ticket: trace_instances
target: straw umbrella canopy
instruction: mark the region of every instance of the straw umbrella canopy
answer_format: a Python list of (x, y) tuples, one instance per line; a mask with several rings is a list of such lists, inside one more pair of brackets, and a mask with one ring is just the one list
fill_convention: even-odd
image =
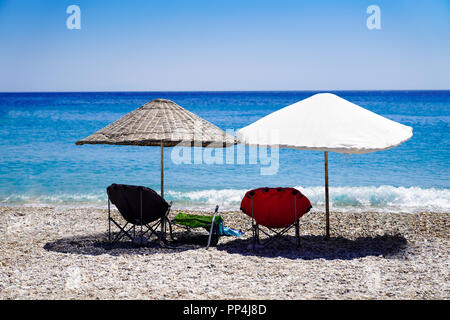
[(288, 148), (304, 150), (316, 150), (324, 152), (325, 168), (325, 196), (326, 218), (326, 237), (330, 236), (329, 225), (328, 157), (328, 152), (332, 151), (340, 153), (361, 154), (390, 149), (406, 141), (412, 137), (412, 128), (383, 117), (337, 96), (330, 93), (321, 93), (283, 108), (264, 117), (237, 132), (238, 141), (248, 145), (263, 145), (284, 148)]
[(214, 125), (180, 106), (172, 101), (164, 99), (155, 99), (145, 104), (139, 108), (125, 115), (119, 119), (84, 139), (76, 142), (76, 145), (93, 144), (127, 145), (146, 146), (159, 146), (161, 151), (161, 196), (164, 197), (164, 147), (183, 146), (208, 147), (220, 148), (230, 146), (235, 144), (235, 138)]

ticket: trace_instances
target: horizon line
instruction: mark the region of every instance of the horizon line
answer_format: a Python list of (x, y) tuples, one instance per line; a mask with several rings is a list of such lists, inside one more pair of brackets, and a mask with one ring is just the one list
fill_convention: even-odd
[(223, 93), (240, 92), (244, 93), (261, 92), (261, 93), (268, 92), (321, 92), (325, 91), (330, 92), (378, 92), (382, 91), (393, 92), (421, 91), (450, 91), (450, 89), (358, 89), (354, 90), (348, 89), (336, 89), (328, 90), (316, 89), (311, 90), (151, 90), (147, 91), (141, 90), (120, 90), (116, 91), (112, 90), (90, 91), (26, 91), (0, 91), (0, 94), (9, 93), (22, 93), (26, 94), (31, 93)]

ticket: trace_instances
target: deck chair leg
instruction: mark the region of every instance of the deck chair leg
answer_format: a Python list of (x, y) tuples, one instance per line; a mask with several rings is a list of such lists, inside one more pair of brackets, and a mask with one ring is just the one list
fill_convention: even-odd
[(217, 246), (221, 236), (220, 231), (221, 233), (220, 228), (220, 226), (218, 225), (216, 225), (216, 232), (214, 241), (215, 245), (216, 246)]
[(216, 246), (218, 244), (220, 237), (220, 232), (219, 225), (215, 224), (214, 223), (214, 227), (210, 230), (210, 238), (208, 239), (208, 243), (206, 247), (207, 250), (212, 244), (212, 246)]
[[(215, 210), (213, 217), (212, 218), (208, 240), (208, 242), (206, 248), (207, 249), (208, 249), (211, 243), (211, 241), (212, 235), (215, 229), (219, 229), (215, 227), (215, 218), (218, 212), (218, 210), (219, 206), (217, 204)], [(216, 234), (218, 237), (218, 230), (216, 230)]]
[(256, 241), (259, 246), (261, 243), (259, 233), (260, 233), (259, 230), (260, 232), (259, 226), (260, 225), (256, 224)]
[(110, 205), (110, 200), (108, 196), (108, 239), (110, 246), (111, 244), (111, 222)]
[(120, 230), (118, 235), (111, 241), (114, 242), (115, 242), (119, 240), (124, 236), (127, 236), (132, 242), (133, 240), (133, 238), (130, 233), (133, 228), (133, 226), (131, 226), (127, 231), (126, 228), (129, 223), (127, 222), (123, 227), (118, 224), (115, 220), (111, 218), (110, 221), (112, 221)]
[(256, 223), (254, 223), (253, 226), (253, 250), (255, 250), (256, 246), (256, 245), (260, 245), (259, 230), (259, 225)]
[[(213, 231), (215, 229), (214, 227), (210, 227), (210, 230), (207, 244), (206, 249), (208, 249), (211, 243)], [(214, 226), (214, 221), (212, 223)]]
[[(164, 216), (161, 219), (161, 230), (158, 241), (160, 247), (164, 247), (167, 241), (166, 236), (166, 223), (169, 219), (168, 217), (171, 209), (172, 203), (172, 201), (171, 201)], [(169, 225), (170, 233), (173, 241), (171, 226), (169, 221)]]
[(286, 239), (282, 236), (285, 234), (295, 225), (291, 225), (287, 227), (286, 227), (280, 231), (277, 231), (271, 228), (267, 228), (268, 230), (269, 231), (273, 233), (273, 235), (270, 235), (269, 232), (265, 232), (261, 227), (261, 230), (265, 235), (269, 237), (264, 243), (263, 245), (266, 246), (273, 242), (278, 241), (284, 240)]
[[(158, 221), (152, 225), (150, 223), (145, 225), (145, 226), (147, 229), (146, 231), (142, 231), (141, 237), (142, 235), (142, 237), (146, 236), (149, 240), (154, 233), (156, 236), (157, 232), (158, 231), (156, 231), (159, 226), (161, 222), (162, 221)], [(148, 233), (149, 233), (147, 237), (146, 234)]]
[[(142, 206), (142, 188), (139, 193), (139, 200), (140, 206), (139, 204), (140, 220), (139, 218), (140, 226), (140, 231), (139, 240), (139, 244), (142, 244), (143, 238), (142, 221), (143, 217)], [(134, 233), (134, 237), (136, 241), (136, 236)]]
[[(158, 243), (160, 247), (164, 247), (164, 246), (166, 242), (165, 225), (163, 221), (161, 221), (161, 231), (158, 237)], [(162, 219), (165, 220), (165, 218)]]
[(161, 241), (166, 242), (166, 217), (164, 217), (161, 222)]
[(256, 229), (255, 229), (256, 227), (253, 220), (252, 221), (252, 246), (253, 250), (255, 250), (256, 240)]
[(296, 247), (298, 248), (300, 247), (300, 243), (299, 226), (299, 220), (297, 220), (295, 224), (295, 229), (296, 243)]
[(169, 228), (169, 232), (171, 240), (174, 241), (173, 233), (172, 224), (168, 219), (167, 223), (168, 221)]

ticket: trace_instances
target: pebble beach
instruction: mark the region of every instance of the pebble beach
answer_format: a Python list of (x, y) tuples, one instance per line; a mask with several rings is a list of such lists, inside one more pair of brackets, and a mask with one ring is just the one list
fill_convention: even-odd
[(301, 245), (298, 249), (286, 242), (252, 250), (251, 245), (251, 220), (241, 212), (220, 212), (227, 226), (243, 230), (247, 233), (242, 238), (221, 237), (217, 246), (206, 249), (201, 246), (203, 234), (187, 235), (180, 230), (174, 230), (176, 235), (187, 241), (178, 244), (176, 249), (159, 248), (155, 237), (146, 247), (136, 247), (126, 239), (109, 249), (107, 242), (107, 210), (88, 208), (34, 207), (6, 207), (0, 207), (0, 299), (446, 299), (450, 298), (450, 243), (449, 239), (450, 213), (331, 213), (331, 239), (324, 239), (324, 213), (311, 212), (302, 217), (300, 227)]

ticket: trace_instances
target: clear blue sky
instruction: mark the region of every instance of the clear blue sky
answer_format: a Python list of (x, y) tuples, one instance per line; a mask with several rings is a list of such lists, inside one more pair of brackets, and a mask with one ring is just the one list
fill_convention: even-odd
[[(0, 0), (0, 91), (62, 91), (249, 90), (336, 90), (395, 89), (450, 89), (450, 0), (412, 1), (363, 1), (299, 1), (230, 0), (222, 1), (130, 1)], [(81, 30), (66, 29), (66, 7), (76, 3), (81, 9)], [(377, 4), (381, 10), (381, 30), (369, 30), (366, 26), (367, 6)]]

